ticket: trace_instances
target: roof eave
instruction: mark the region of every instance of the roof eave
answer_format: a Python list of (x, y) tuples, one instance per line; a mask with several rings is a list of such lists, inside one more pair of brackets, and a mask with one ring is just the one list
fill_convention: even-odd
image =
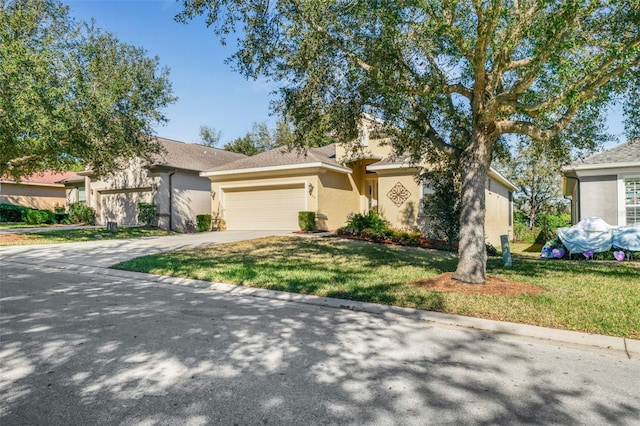
[(604, 163), (594, 164), (575, 164), (568, 166), (563, 167), (562, 170), (564, 172), (589, 170), (610, 169), (621, 168), (636, 167), (640, 166), (640, 162), (638, 160), (633, 162)]
[(519, 188), (512, 183), (505, 177), (495, 169), (491, 166), (488, 173), (488, 175), (509, 189), (513, 192), (517, 192)]
[(292, 164), (286, 165), (276, 166), (258, 167), (242, 169), (235, 169), (215, 171), (205, 171), (200, 173), (200, 177), (224, 177), (236, 175), (248, 175), (261, 173), (276, 172), (299, 171), (306, 169), (320, 169), (328, 171), (332, 171), (345, 174), (351, 173), (351, 169), (344, 167), (329, 164), (322, 162), (315, 162), (313, 163)]

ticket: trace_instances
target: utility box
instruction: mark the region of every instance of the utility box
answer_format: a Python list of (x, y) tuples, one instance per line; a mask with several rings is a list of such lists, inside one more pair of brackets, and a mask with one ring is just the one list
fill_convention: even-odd
[(106, 228), (107, 232), (116, 233), (118, 232), (117, 226), (117, 222), (107, 222), (107, 224)]

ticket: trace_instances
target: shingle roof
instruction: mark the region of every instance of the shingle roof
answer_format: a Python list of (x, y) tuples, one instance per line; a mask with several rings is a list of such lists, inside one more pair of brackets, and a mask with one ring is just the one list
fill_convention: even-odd
[(226, 164), (211, 168), (207, 171), (220, 171), (237, 170), (266, 167), (271, 167), (300, 164), (321, 163), (341, 167), (335, 160), (336, 153), (335, 144), (331, 144), (320, 148), (311, 148), (304, 152), (298, 152), (297, 150), (286, 147), (280, 147), (250, 157), (246, 157)]
[(166, 152), (159, 154), (153, 155), (153, 165), (158, 166), (174, 167), (186, 170), (203, 171), (241, 159), (248, 158), (244, 155), (193, 143), (185, 143), (162, 138), (156, 138)]
[[(21, 178), (19, 182), (21, 183), (42, 184), (55, 184), (64, 179), (66, 179), (76, 175), (76, 172), (63, 172), (43, 171), (45, 172), (34, 173), (33, 175)], [(4, 177), (0, 179), (0, 180), (8, 182), (15, 182), (10, 178)]]
[(616, 146), (608, 150), (594, 154), (573, 165), (576, 166), (587, 165), (606, 164), (626, 163), (635, 162), (640, 162), (640, 139), (636, 139)]

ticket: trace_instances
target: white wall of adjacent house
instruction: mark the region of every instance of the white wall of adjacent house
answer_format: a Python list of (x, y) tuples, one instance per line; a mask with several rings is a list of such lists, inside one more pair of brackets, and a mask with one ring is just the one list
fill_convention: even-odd
[(612, 225), (620, 225), (618, 211), (618, 179), (616, 175), (607, 174), (609, 175), (591, 176), (585, 176), (580, 178), (580, 204), (581, 218), (594, 217), (600, 217), (608, 223)]

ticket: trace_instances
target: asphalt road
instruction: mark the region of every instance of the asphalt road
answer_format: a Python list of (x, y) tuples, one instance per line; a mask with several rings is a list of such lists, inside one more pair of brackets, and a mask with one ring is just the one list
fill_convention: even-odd
[(121, 242), (113, 247), (111, 241), (93, 247), (102, 257), (87, 256), (87, 247), (79, 244), (27, 249), (16, 248), (0, 250), (0, 425), (89, 425), (93, 424), (174, 425), (449, 424), (636, 424), (640, 423), (640, 359), (615, 351), (488, 332), (421, 321), (217, 291), (202, 286), (165, 284), (143, 274), (124, 274), (103, 268), (104, 257), (121, 260), (128, 248), (138, 255), (145, 243), (150, 250), (170, 249), (171, 244), (156, 242)]

